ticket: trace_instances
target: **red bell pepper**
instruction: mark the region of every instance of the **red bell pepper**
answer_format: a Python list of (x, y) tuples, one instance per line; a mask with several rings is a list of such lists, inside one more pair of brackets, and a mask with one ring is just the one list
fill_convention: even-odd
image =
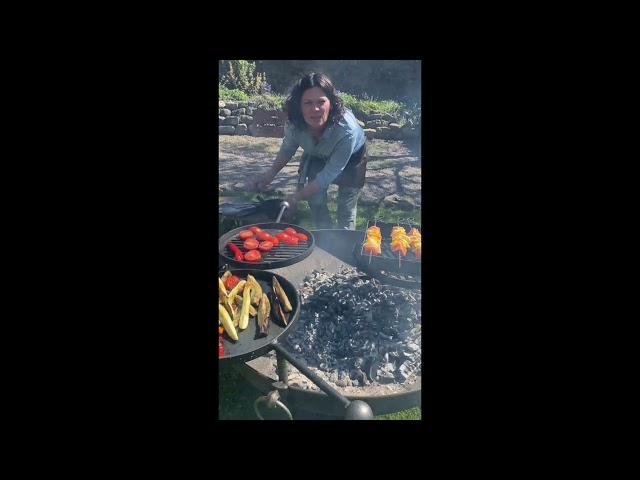
[(228, 243), (226, 247), (229, 247), (235, 255), (235, 260), (238, 261), (244, 261), (244, 257), (241, 251), (236, 245), (232, 243)]

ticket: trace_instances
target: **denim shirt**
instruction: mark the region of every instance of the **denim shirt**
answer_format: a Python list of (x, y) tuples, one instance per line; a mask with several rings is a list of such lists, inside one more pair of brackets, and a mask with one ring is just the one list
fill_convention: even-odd
[(317, 145), (315, 144), (310, 134), (306, 129), (302, 131), (298, 129), (290, 122), (286, 122), (284, 138), (280, 149), (280, 153), (291, 159), (299, 147), (303, 148), (305, 155), (318, 156), (327, 160), (325, 167), (315, 177), (322, 189), (326, 189), (332, 181), (336, 179), (346, 166), (352, 154), (359, 150), (365, 144), (365, 133), (350, 110), (346, 110), (343, 118), (339, 120), (338, 125), (331, 125), (326, 128)]

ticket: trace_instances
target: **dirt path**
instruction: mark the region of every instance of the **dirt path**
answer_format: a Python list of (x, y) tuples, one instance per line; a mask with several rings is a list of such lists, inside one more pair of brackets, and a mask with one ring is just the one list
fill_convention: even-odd
[[(367, 182), (360, 197), (359, 202), (364, 204), (379, 203), (387, 196), (395, 194), (419, 207), (421, 206), (421, 166), (420, 147), (406, 144), (402, 141), (390, 141), (373, 139), (369, 141), (369, 161), (367, 173)], [(242, 184), (249, 178), (267, 169), (272, 163), (283, 140), (279, 138), (221, 135), (219, 139), (219, 177), (220, 193), (242, 190)], [(302, 151), (300, 148), (286, 167), (279, 173), (271, 185), (274, 191), (286, 194), (294, 192), (297, 179), (297, 172)], [(338, 187), (332, 184), (329, 188), (329, 196), (335, 197)]]

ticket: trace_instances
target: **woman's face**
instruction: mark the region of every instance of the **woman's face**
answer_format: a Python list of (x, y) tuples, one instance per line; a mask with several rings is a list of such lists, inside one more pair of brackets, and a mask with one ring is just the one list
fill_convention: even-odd
[(305, 122), (314, 130), (322, 130), (327, 124), (329, 114), (331, 106), (330, 102), (324, 91), (318, 87), (314, 87), (304, 91), (301, 101), (301, 108)]

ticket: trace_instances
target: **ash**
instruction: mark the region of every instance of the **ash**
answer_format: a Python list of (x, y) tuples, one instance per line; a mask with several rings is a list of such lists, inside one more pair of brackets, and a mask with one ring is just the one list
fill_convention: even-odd
[(286, 340), (287, 346), (293, 354), (302, 359), (322, 378), (338, 387), (360, 387), (372, 385), (411, 384), (421, 373), (421, 292), (382, 285), (351, 267), (343, 266), (339, 273), (333, 274), (315, 270), (305, 278), (301, 292), (303, 306), (299, 320), (292, 328)]

